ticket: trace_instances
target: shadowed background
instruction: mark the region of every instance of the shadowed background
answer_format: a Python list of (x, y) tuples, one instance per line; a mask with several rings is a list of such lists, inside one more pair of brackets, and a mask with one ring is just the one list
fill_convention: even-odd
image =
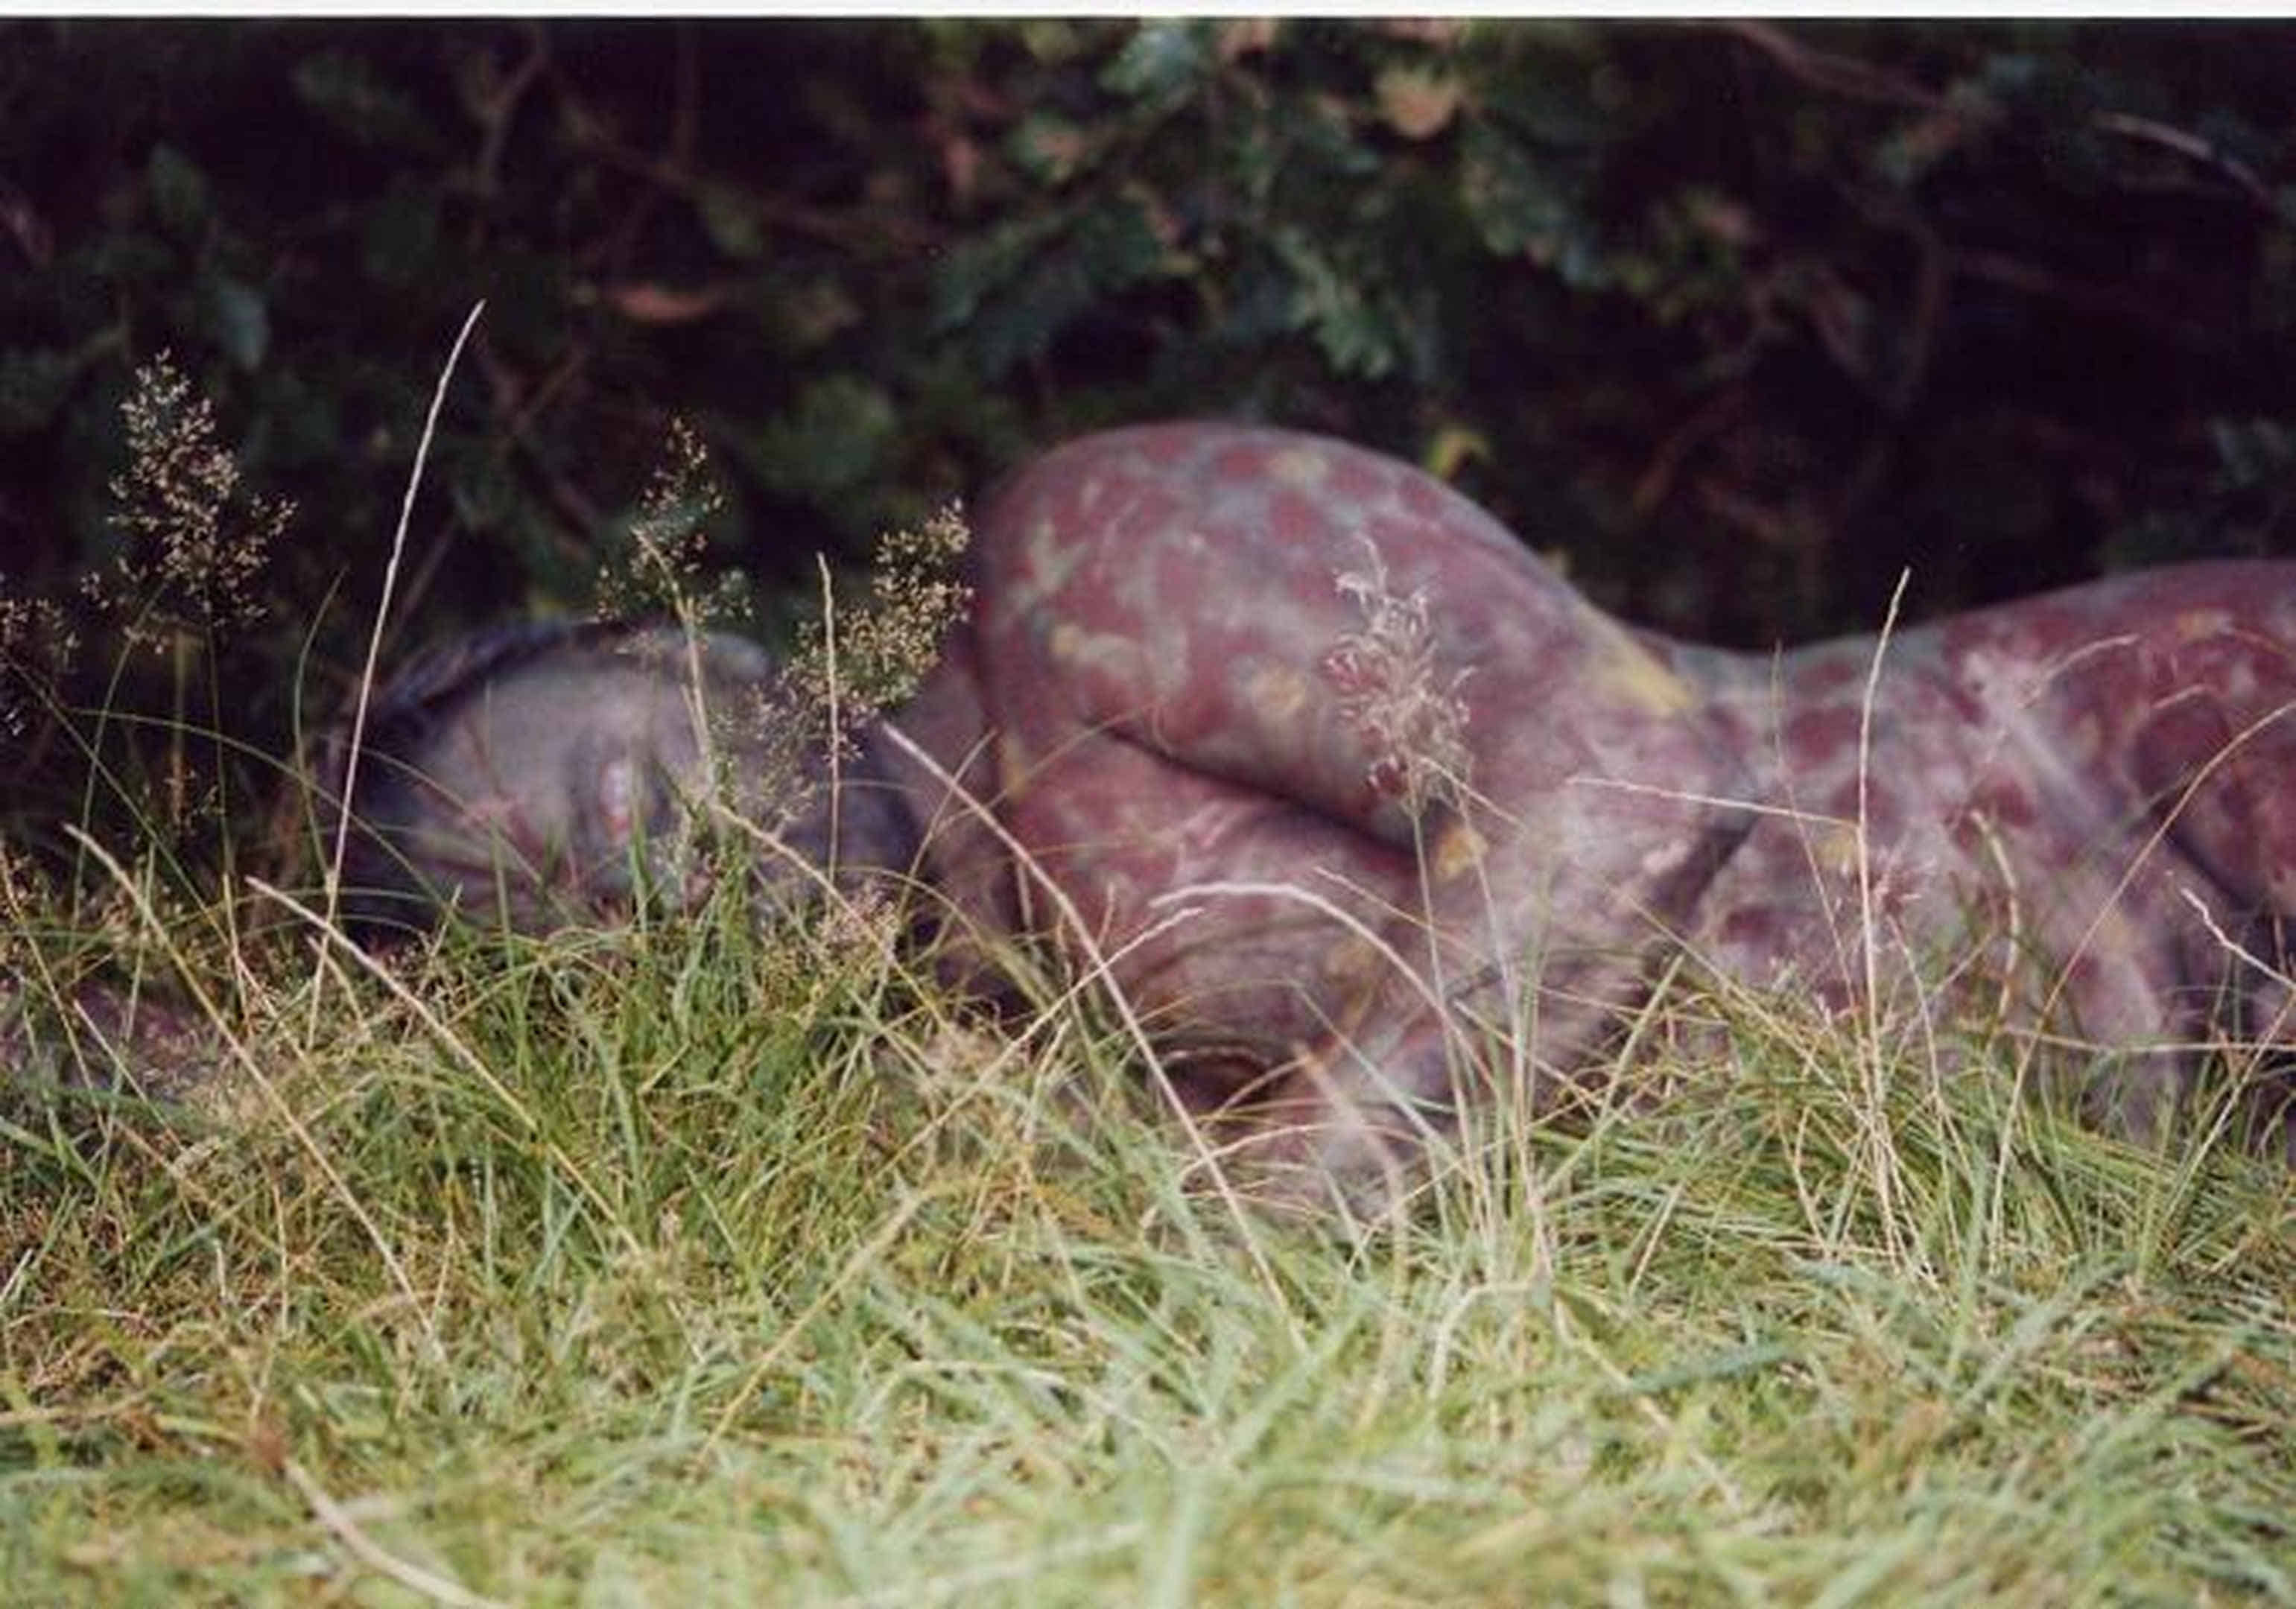
[[(1078, 22), (13, 22), (0, 47), (0, 600), (57, 600), (55, 614), (0, 613), (20, 763), (0, 795), (0, 819), (37, 821), (78, 795), (86, 759), (45, 694), (215, 724), (256, 753), (279, 754), (355, 672), (436, 365), (472, 300), (488, 307), (445, 413), (391, 623), (390, 656), (507, 612), (587, 607), (679, 415), (695, 424), (726, 499), (702, 562), (753, 577), (769, 630), (820, 549), (844, 562), (1039, 448), (1095, 425), (1179, 415), (1255, 418), (1334, 432), (1428, 465), (1487, 505), (1608, 608), (1679, 634), (1750, 647), (1876, 624), (1903, 570), (1913, 619), (2149, 562), (2296, 551), (2296, 159), (2285, 110), (2296, 29), (2265, 25)], [(168, 598), (107, 488), (125, 461), (119, 406), (136, 367), (164, 350), (205, 398), (250, 488), (299, 505), (226, 619)], [(138, 612), (193, 626), (158, 653), (121, 648)], [(229, 750), (177, 746), (173, 767), (230, 770)], [(127, 762), (159, 738), (123, 723), (105, 734)], [(90, 600), (81, 573), (129, 577)]]

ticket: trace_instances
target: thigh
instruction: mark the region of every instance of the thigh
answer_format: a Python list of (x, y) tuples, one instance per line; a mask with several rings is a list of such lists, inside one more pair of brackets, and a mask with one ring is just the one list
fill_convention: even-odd
[(1379, 970), (1368, 936), (1383, 931), (1413, 902), (1415, 880), (1409, 854), (1271, 793), (1205, 775), (1107, 731), (1079, 727), (1064, 743), (1036, 756), (1026, 776), (1009, 776), (997, 809), (1024, 852), (1014, 887), (1027, 928), (1058, 933), (1081, 964), (1104, 968), (1160, 1040), (1226, 1051), (1269, 1067), (1341, 1030)]

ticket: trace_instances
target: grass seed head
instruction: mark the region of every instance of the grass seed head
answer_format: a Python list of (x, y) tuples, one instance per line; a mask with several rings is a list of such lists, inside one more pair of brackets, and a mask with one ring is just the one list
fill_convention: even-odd
[(121, 409), (127, 449), (127, 466), (108, 484), (117, 505), (111, 522), (127, 537), (127, 548), (114, 562), (83, 577), (82, 592), (94, 605), (117, 614), (131, 645), (164, 651), (183, 633), (207, 639), (260, 620), (266, 611), (256, 585), (295, 512), (291, 501), (246, 492), (235, 455), (218, 440), (213, 409), (164, 352), (136, 371), (134, 388)]
[(1460, 693), (1469, 671), (1442, 672), (1437, 664), (1424, 588), (1400, 595), (1393, 588), (1382, 555), (1365, 540), (1365, 569), (1339, 572), (1334, 580), (1339, 592), (1356, 604), (1362, 616), (1362, 627), (1345, 635), (1324, 660), (1324, 670), (1338, 690), (1343, 715), (1375, 753), (1368, 779), (1380, 792), (1397, 799), (1414, 819), (1437, 801), (1458, 803), (1467, 792), (1472, 757), (1464, 737), (1470, 709)]

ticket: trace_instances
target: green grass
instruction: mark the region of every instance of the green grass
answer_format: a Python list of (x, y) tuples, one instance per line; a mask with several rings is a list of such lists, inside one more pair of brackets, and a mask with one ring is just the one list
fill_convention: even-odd
[(731, 899), (691, 921), (536, 943), (463, 940), (375, 975), (289, 939), (255, 972), (204, 971), (249, 1061), (221, 1101), (174, 1118), (84, 1096), (10, 1096), (0, 1131), (0, 1575), (12, 1604), (2171, 1604), (2296, 1601), (2296, 1189), (2278, 1168), (2222, 1151), (2160, 1160), (2018, 1107), (1984, 1070), (1943, 1078), (1908, 1058), (1875, 1106), (1855, 1042), (1740, 1004), (1730, 1043), (1663, 1113), (1611, 1112), (1562, 1130), (1493, 1119), (1490, 1147), (1413, 1218), (1361, 1237), (1253, 1216), (1201, 1189), (1115, 1037), (1072, 1004), (986, 1029), (908, 974), (870, 921), (760, 934)]

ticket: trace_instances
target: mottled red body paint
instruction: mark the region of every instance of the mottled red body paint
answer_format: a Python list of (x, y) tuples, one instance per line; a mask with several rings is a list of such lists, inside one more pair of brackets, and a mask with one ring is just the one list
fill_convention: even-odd
[[(1726, 654), (1628, 630), (1594, 609), (1480, 509), (1411, 466), (1336, 442), (1269, 430), (1190, 423), (1118, 431), (1061, 447), (1013, 478), (976, 521), (976, 613), (918, 699), (857, 766), (840, 859), (922, 867), (964, 920), (993, 933), (1036, 932), (1109, 973), (1205, 1105), (1250, 1090), (1254, 1164), (1304, 1190), (1377, 1200), (1481, 1078), (1516, 1078), (1540, 1101), (1594, 1071), (1657, 972), (1685, 955), (1726, 976), (1881, 1009), (1942, 978), (1948, 1001), (2035, 1033), (2111, 1047), (2095, 1096), (2104, 1116), (2143, 1132), (2212, 1036), (2289, 1044), (2281, 936), (2296, 902), (2296, 565), (2221, 562), (2131, 576), (1875, 639), (1843, 639), (1774, 656)], [(1456, 699), (1461, 768), (1414, 813), (1332, 656), (1365, 622), (1339, 577), (1377, 570), (1397, 598), (1422, 597), (1431, 689)], [(466, 798), (426, 828), (443, 843), (482, 816)], [(682, 774), (689, 731), (652, 768)], [(396, 758), (420, 769), (444, 754), (414, 743)], [(569, 832), (595, 859), (597, 828)]]

